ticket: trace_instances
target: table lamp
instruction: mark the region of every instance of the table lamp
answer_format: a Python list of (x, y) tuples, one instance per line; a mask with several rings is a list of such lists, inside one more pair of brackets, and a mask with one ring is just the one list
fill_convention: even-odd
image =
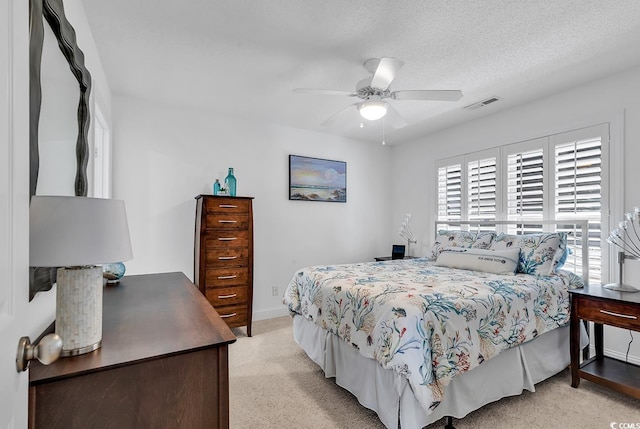
[(124, 201), (108, 199), (62, 196), (32, 196), (30, 206), (30, 267), (59, 267), (57, 273), (56, 318), (55, 331), (62, 339), (63, 343), (61, 356), (71, 356), (90, 352), (100, 347), (102, 340), (102, 310), (103, 280), (101, 264), (126, 261), (133, 258)]
[(640, 260), (640, 208), (634, 207), (633, 211), (625, 213), (625, 219), (618, 224), (618, 228), (613, 229), (606, 241), (609, 244), (621, 250), (618, 252), (619, 280), (615, 283), (605, 284), (603, 288), (621, 292), (640, 292), (640, 289), (624, 283), (624, 275), (623, 270), (625, 260)]

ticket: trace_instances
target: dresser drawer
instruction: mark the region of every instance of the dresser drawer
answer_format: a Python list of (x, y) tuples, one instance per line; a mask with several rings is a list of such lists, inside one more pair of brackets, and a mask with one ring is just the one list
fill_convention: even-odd
[(579, 304), (578, 317), (598, 323), (639, 331), (640, 329), (640, 315), (631, 305), (611, 300), (587, 299), (580, 297)]
[(248, 292), (248, 288), (245, 284), (244, 286), (237, 286), (217, 288), (206, 288), (206, 297), (211, 304), (215, 307), (221, 307), (231, 305), (247, 304)]
[(230, 267), (244, 267), (248, 266), (249, 256), (249, 249), (245, 247), (241, 248), (242, 247), (235, 248), (229, 247), (231, 248), (217, 248), (207, 249), (205, 256), (207, 267), (211, 268)]
[(249, 216), (245, 214), (240, 214), (231, 213), (227, 214), (206, 214), (206, 227), (216, 229), (227, 229), (248, 230), (249, 226)]
[(246, 247), (249, 243), (249, 230), (227, 229), (208, 229), (204, 238), (204, 245), (206, 249), (217, 247)]
[(245, 285), (248, 283), (249, 273), (248, 267), (232, 267), (230, 268), (222, 268), (208, 269), (206, 270), (205, 285), (206, 288), (219, 287), (225, 287), (239, 285)]
[(250, 205), (250, 200), (223, 199), (217, 198), (211, 199), (206, 199), (205, 210), (207, 214), (214, 213), (218, 214), (237, 213), (241, 213), (248, 214)]
[(220, 316), (226, 323), (230, 327), (244, 326), (247, 325), (247, 317), (248, 313), (246, 305), (232, 305), (234, 306), (214, 307)]

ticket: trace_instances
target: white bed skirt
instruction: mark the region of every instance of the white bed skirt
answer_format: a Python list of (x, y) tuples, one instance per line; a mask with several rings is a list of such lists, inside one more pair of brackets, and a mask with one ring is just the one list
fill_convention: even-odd
[[(472, 370), (453, 379), (445, 390), (445, 399), (429, 416), (416, 400), (406, 379), (393, 371), (382, 368), (377, 361), (363, 357), (356, 349), (303, 317), (296, 315), (293, 322), (294, 339), (305, 351), (308, 356), (321, 367), (327, 378), (335, 378), (337, 384), (354, 394), (362, 405), (375, 411), (386, 428), (399, 428), (408, 429), (421, 428), (445, 416), (461, 418), (484, 405), (507, 396), (517, 395), (526, 390), (535, 391), (534, 384), (560, 372), (569, 365), (569, 330), (568, 326), (546, 333), (532, 341), (504, 352)], [(588, 338), (583, 328), (581, 342), (584, 346), (588, 343)]]

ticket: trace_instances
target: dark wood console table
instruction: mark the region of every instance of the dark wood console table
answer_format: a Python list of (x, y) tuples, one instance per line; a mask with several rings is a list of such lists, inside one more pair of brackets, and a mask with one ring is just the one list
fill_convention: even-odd
[(103, 341), (101, 349), (79, 356), (62, 358), (47, 367), (36, 361), (32, 361), (29, 377), (29, 428), (89, 428), (229, 428), (228, 365), (228, 344), (235, 342), (235, 336), (202, 294), (183, 273), (167, 273), (124, 277), (118, 286), (105, 288), (103, 306)]
[[(578, 388), (581, 377), (640, 399), (640, 367), (611, 357), (604, 356), (603, 325), (608, 325), (640, 332), (640, 293), (628, 293), (612, 291), (598, 286), (589, 286), (582, 289), (569, 290), (572, 301), (570, 325), (570, 340), (572, 387)], [(594, 322), (594, 334), (595, 356), (579, 364), (580, 320)]]

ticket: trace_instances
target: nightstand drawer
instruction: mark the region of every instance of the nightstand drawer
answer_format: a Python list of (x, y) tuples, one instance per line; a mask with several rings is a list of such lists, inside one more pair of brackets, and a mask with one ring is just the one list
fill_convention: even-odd
[(590, 299), (586, 299), (579, 297), (578, 317), (580, 318), (607, 325), (615, 326), (623, 329), (640, 330), (640, 315), (637, 310), (630, 305), (610, 300)]

